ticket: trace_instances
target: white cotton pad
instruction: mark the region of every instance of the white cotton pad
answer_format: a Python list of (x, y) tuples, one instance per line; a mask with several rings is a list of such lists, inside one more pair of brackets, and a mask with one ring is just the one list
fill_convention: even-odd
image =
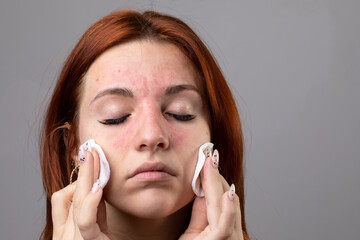
[(79, 151), (79, 159), (85, 159), (86, 153), (86, 151), (90, 151), (92, 149), (96, 150), (98, 153), (100, 160), (100, 165), (99, 184), (102, 188), (104, 188), (108, 181), (110, 177), (110, 168), (108, 162), (102, 149), (93, 139), (90, 139), (80, 146)]
[(204, 144), (199, 148), (199, 149), (197, 165), (196, 166), (194, 176), (192, 182), (192, 188), (195, 194), (199, 197), (203, 197), (204, 195), (203, 188), (202, 190), (200, 179), (200, 173), (202, 168), (203, 168), (205, 161), (206, 158), (210, 156), (212, 156), (213, 144), (213, 143), (208, 142)]

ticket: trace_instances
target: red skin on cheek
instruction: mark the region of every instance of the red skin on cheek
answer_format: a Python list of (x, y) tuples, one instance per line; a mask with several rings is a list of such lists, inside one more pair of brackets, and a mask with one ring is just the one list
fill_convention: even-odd
[(183, 143), (186, 139), (186, 137), (185, 132), (179, 131), (176, 132), (171, 134), (171, 140), (173, 144), (178, 146), (179, 145), (183, 144)]
[(120, 134), (116, 135), (112, 145), (114, 149), (128, 148), (131, 140), (134, 137), (132, 137), (134, 130), (129, 128)]

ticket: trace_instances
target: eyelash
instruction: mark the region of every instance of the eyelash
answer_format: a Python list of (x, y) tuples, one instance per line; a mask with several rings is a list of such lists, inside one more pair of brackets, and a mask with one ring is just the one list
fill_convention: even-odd
[(126, 115), (120, 118), (114, 119), (106, 119), (103, 121), (99, 121), (99, 123), (106, 125), (115, 125), (123, 123), (130, 115), (129, 113), (128, 115)]
[(192, 115), (188, 114), (182, 115), (170, 113), (166, 113), (168, 116), (172, 117), (177, 120), (179, 121), (183, 121), (184, 122), (193, 120), (195, 117), (195, 115)]
[[(106, 119), (102, 121), (99, 121), (99, 123), (106, 125), (115, 125), (123, 123), (130, 115), (131, 114), (129, 114), (120, 118), (114, 119)], [(169, 116), (172, 117), (177, 120), (180, 121), (185, 122), (193, 120), (195, 117), (195, 115), (188, 115), (190, 114), (182, 115), (170, 113), (165, 113)]]

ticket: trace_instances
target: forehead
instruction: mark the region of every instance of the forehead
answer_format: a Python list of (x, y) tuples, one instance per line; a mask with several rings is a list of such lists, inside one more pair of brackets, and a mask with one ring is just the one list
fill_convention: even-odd
[(145, 40), (143, 41), (134, 41), (116, 46), (108, 50), (98, 57), (91, 66), (85, 77), (85, 93), (88, 92), (94, 94), (107, 88), (126, 87), (143, 93), (151, 91), (155, 89), (160, 91), (166, 89), (169, 85), (186, 84), (190, 84), (198, 87), (200, 77), (190, 61), (175, 45), (168, 43)]

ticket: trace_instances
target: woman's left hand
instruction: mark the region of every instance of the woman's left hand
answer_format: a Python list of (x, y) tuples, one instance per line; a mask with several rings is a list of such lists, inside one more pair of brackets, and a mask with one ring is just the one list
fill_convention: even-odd
[(196, 197), (193, 204), (191, 219), (188, 228), (180, 238), (180, 240), (206, 239), (217, 240), (221, 239), (244, 240), (241, 224), (241, 215), (239, 199), (235, 192), (235, 188), (231, 189), (229, 185), (226, 181), (220, 174), (218, 170), (218, 164), (213, 164), (213, 157), (208, 157), (205, 162), (201, 175), (201, 183), (205, 194), (204, 198)]

